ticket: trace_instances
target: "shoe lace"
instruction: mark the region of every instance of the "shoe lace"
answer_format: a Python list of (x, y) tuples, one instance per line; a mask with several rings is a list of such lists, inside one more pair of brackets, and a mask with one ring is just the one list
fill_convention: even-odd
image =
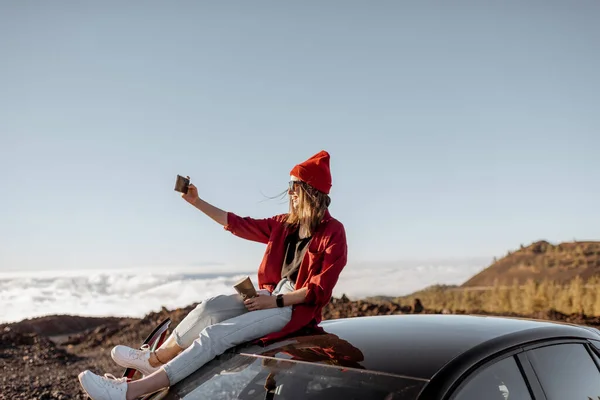
[(128, 381), (128, 377), (116, 378), (113, 374), (107, 373), (105, 375), (104, 373), (105, 382), (109, 384), (114, 387), (118, 387), (117, 383), (118, 384), (125, 382), (126, 384)]
[(145, 344), (141, 346), (140, 350), (134, 349), (129, 350), (129, 357), (130, 359), (143, 360), (148, 352), (150, 351), (150, 348), (148, 344)]

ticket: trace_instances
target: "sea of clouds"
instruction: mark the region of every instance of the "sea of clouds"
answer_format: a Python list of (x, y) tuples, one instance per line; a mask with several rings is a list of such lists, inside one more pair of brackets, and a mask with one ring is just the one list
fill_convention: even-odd
[[(151, 311), (159, 311), (163, 306), (169, 309), (186, 306), (213, 295), (234, 293), (232, 285), (245, 276), (250, 276), (256, 286), (256, 271), (232, 271), (218, 266), (212, 267), (171, 267), (126, 269), (47, 271), (0, 272), (0, 322), (14, 322), (29, 318), (57, 314), (64, 314), (88, 316), (121, 316), (141, 317)], [(459, 284), (484, 268), (485, 263), (471, 261), (460, 263), (438, 263), (400, 266), (393, 264), (370, 265), (366, 264), (349, 265), (343, 272), (334, 291), (334, 296), (345, 294), (352, 299), (378, 295), (393, 296), (408, 294), (433, 284)]]

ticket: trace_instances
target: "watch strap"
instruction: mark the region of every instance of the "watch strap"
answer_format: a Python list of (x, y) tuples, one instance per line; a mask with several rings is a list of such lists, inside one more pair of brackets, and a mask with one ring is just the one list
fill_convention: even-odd
[(278, 294), (276, 297), (276, 301), (277, 307), (284, 307), (283, 294)]

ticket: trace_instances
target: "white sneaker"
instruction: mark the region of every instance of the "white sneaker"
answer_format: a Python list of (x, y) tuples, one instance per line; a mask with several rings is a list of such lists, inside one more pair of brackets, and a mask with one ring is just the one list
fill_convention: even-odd
[(126, 368), (132, 368), (137, 370), (145, 376), (149, 375), (161, 368), (159, 367), (154, 367), (150, 365), (149, 360), (151, 352), (147, 344), (142, 346), (140, 350), (121, 345), (117, 345), (112, 349), (111, 354), (112, 359), (119, 365)]
[(88, 370), (84, 371), (78, 377), (81, 385), (89, 397), (93, 400), (126, 400), (127, 384), (127, 378), (117, 378), (110, 374), (105, 374), (105, 376), (100, 376), (95, 374)]

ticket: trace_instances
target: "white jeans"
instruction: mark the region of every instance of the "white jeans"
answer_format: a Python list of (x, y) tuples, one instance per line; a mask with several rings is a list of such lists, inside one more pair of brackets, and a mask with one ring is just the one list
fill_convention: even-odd
[[(173, 385), (186, 377), (208, 362), (228, 349), (235, 346), (280, 330), (290, 321), (292, 313), (292, 306), (253, 311), (248, 311), (245, 307), (241, 298), (237, 293), (232, 295), (221, 295), (205, 300), (187, 315), (174, 330), (175, 341), (184, 351), (162, 367), (167, 374), (170, 384)], [(288, 293), (294, 291), (294, 284), (286, 279), (282, 279), (273, 292), (273, 296), (279, 293)], [(260, 290), (259, 294), (269, 294), (266, 290)]]

